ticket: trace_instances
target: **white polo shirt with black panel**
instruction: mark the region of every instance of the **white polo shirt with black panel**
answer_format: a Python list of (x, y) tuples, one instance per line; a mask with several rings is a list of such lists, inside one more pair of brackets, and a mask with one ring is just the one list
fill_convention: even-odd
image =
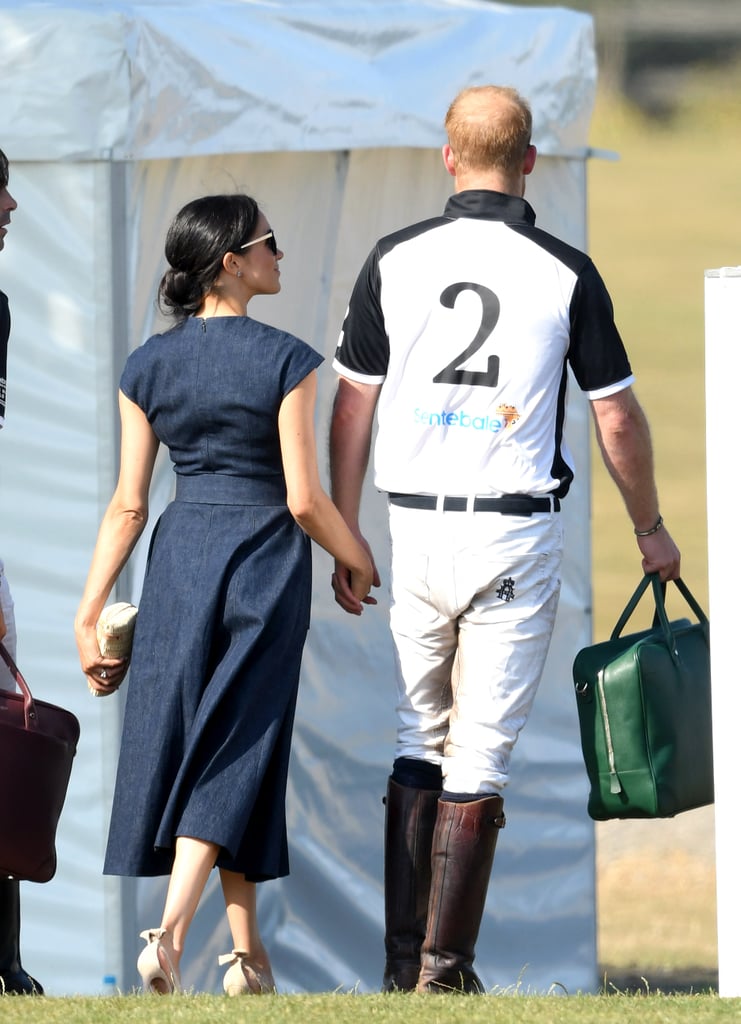
[(563, 437), (568, 365), (580, 387), (592, 399), (613, 394), (634, 382), (630, 364), (614, 320), (611, 298), (589, 256), (535, 226), (535, 212), (524, 199), (486, 190), (469, 190), (450, 197), (443, 215), (405, 228), (381, 239), (367, 258), (353, 290), (333, 364), (339, 374), (354, 381), (380, 385), (374, 479), (379, 490), (412, 494), (566, 496), (575, 467)]

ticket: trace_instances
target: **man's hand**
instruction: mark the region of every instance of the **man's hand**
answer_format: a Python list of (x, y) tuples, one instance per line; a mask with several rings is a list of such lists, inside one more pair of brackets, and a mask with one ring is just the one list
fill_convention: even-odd
[(658, 572), (662, 581), (674, 580), (680, 577), (680, 552), (666, 528), (662, 526), (657, 532), (644, 537), (636, 538), (640, 550), (643, 556), (642, 563), (643, 570), (647, 574)]

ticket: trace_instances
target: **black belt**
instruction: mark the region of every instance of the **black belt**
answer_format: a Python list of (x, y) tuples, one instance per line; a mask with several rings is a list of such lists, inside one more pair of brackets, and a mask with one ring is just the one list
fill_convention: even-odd
[[(529, 516), (536, 512), (560, 512), (560, 500), (556, 497), (536, 497), (528, 495), (505, 495), (500, 497), (491, 497), (479, 496), (473, 498), (473, 512), (488, 511), (512, 515)], [(398, 506), (415, 509), (435, 510), (438, 506), (438, 497), (433, 495), (420, 495), (392, 492), (388, 494), (390, 503)], [(442, 498), (442, 511), (468, 511), (470, 499), (465, 496), (451, 496), (447, 495)]]

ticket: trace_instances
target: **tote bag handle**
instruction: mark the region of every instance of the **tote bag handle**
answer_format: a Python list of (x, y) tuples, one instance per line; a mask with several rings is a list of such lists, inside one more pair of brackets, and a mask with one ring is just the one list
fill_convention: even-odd
[(10, 654), (4, 645), (0, 641), (0, 655), (7, 665), (10, 671), (17, 683), (23, 695), (24, 701), (24, 707), (25, 729), (33, 729), (37, 724), (37, 718), (34, 700), (31, 692), (25, 680)]
[[(650, 583), (652, 587), (655, 605), (654, 628), (660, 629), (670, 652), (674, 656), (676, 652), (672, 628), (667, 616), (665, 605), (665, 592), (666, 584), (661, 582), (659, 573), (651, 573), (644, 576), (619, 618), (612, 632), (610, 639), (614, 640), (619, 637)], [(710, 624), (703, 610), (680, 577), (673, 582), (696, 616), (700, 624), (706, 627)]]

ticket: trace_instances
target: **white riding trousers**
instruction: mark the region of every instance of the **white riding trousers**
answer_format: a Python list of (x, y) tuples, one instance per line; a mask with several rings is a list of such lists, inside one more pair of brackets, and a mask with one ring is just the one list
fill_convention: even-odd
[(512, 750), (530, 712), (541, 677), (553, 629), (560, 591), (563, 538), (561, 515), (557, 512), (535, 513), (527, 517), (488, 511), (473, 512), (470, 501), (468, 511), (443, 511), (389, 506), (392, 549), (391, 626), (396, 650), (398, 674), (398, 725), (396, 755), (441, 764), (445, 791), (476, 794), (499, 793), (507, 783)]

